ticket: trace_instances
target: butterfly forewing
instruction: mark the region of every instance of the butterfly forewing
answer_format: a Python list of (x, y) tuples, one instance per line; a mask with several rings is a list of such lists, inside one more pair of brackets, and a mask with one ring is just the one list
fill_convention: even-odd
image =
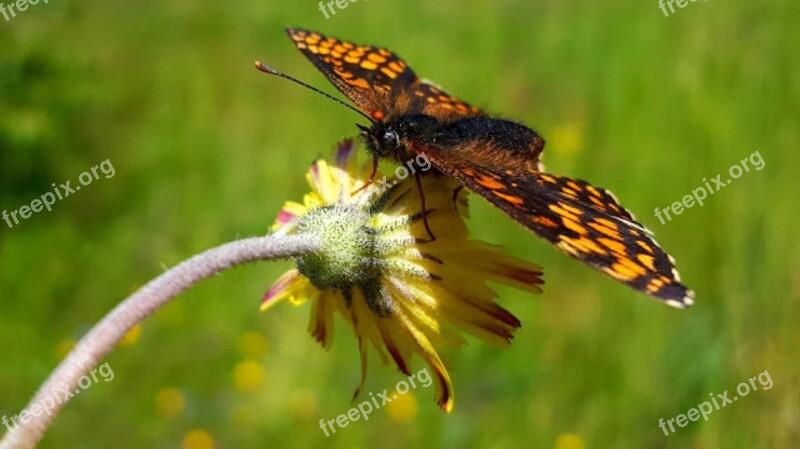
[(423, 113), (443, 119), (479, 114), (479, 110), (453, 97), (429, 82), (420, 80), (405, 61), (392, 52), (384, 48), (356, 44), (302, 29), (287, 28), (286, 32), (299, 50), (321, 71), (336, 88), (352, 101), (364, 112), (379, 121), (406, 114)]

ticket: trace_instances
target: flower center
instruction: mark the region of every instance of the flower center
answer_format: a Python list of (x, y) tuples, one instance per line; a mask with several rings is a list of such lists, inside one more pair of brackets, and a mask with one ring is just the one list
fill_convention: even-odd
[(374, 258), (375, 250), (375, 235), (368, 226), (369, 212), (345, 205), (337, 205), (314, 209), (304, 216), (298, 227), (298, 232), (307, 232), (317, 235), (321, 241), (321, 249), (317, 252), (296, 258), (296, 264), (299, 272), (309, 279), (314, 286), (320, 289), (334, 288), (346, 289), (354, 285), (359, 285), (380, 275), (380, 269)]

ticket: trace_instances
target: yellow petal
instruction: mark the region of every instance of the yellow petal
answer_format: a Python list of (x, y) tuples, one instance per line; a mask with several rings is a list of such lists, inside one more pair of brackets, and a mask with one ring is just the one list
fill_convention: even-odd
[(451, 412), (454, 404), (454, 400), (452, 384), (451, 380), (444, 365), (433, 346), (423, 332), (416, 328), (412, 322), (401, 312), (398, 310), (396, 314), (398, 318), (402, 323), (404, 328), (416, 344), (421, 354), (426, 360), (431, 368), (433, 369), (437, 379), (437, 388), (438, 404), (441, 409), (447, 413)]
[(265, 311), (274, 305), (283, 300), (288, 298), (293, 304), (298, 305), (303, 303), (307, 299), (316, 295), (316, 291), (307, 279), (299, 273), (296, 269), (292, 269), (281, 276), (273, 285), (265, 295), (262, 301), (261, 310)]

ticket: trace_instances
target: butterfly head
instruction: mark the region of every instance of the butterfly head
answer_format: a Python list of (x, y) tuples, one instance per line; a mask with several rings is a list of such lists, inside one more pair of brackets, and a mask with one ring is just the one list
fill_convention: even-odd
[(409, 139), (426, 137), (435, 130), (439, 123), (435, 118), (422, 114), (402, 116), (390, 122), (375, 121), (371, 127), (358, 126), (371, 156), (379, 158), (385, 157), (404, 149)]
[(389, 155), (400, 147), (400, 139), (397, 130), (381, 122), (376, 122), (370, 127), (357, 125), (361, 131), (361, 135), (365, 142), (368, 151), (372, 157), (379, 158), (385, 157)]

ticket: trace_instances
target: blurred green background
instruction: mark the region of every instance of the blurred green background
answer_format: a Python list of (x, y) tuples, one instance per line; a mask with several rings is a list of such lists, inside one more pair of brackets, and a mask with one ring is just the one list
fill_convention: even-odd
[[(411, 397), (325, 438), (317, 423), (346, 412), (359, 377), (356, 341), (339, 320), (333, 349), (326, 353), (306, 333), (309, 307), (280, 306), (260, 315), (260, 297), (290, 262), (262, 263), (236, 269), (202, 283), (135, 329), (108, 359), (116, 378), (99, 383), (67, 405), (40, 446), (44, 448), (143, 448), (368, 447), (705, 448), (800, 447), (800, 256), (797, 170), (800, 162), (799, 2), (697, 1), (665, 18), (655, 1), (357, 1), (327, 20), (314, 1), (255, 1), (81, 2), (50, 0), (0, 23), (0, 209), (14, 210), (108, 158), (117, 171), (11, 229), (0, 221), (0, 415), (16, 415), (72, 344), (120, 300), (165, 269), (198, 252), (236, 238), (265, 233), (285, 199), (300, 199), (306, 190), (304, 173), (312, 159), (328, 155), (335, 141), (355, 133), (357, 116), (314, 94), (252, 69), (258, 58), (327, 90), (334, 91), (282, 34), (285, 25), (309, 28), (362, 43), (385, 45), (402, 55), (421, 76), (435, 80), (456, 96), (534, 127), (549, 140), (544, 157), (549, 171), (586, 179), (612, 190), (676, 258), (684, 281), (698, 293), (696, 306), (679, 312), (638, 294), (559, 253), (475, 197), (470, 224), (474, 237), (507, 246), (509, 252), (545, 267), (546, 293), (535, 297), (501, 289), (501, 302), (524, 322), (509, 350), (499, 350), (477, 340), (459, 351), (444, 351), (456, 387), (455, 411), (448, 417), (433, 404), (433, 389), (416, 389)], [(766, 168), (746, 174), (698, 206), (663, 225), (652, 215), (655, 207), (666, 207), (758, 149)], [(756, 392), (666, 437), (657, 424), (766, 370), (775, 387)], [(373, 363), (365, 391), (380, 392), (404, 378), (395, 369)]]

